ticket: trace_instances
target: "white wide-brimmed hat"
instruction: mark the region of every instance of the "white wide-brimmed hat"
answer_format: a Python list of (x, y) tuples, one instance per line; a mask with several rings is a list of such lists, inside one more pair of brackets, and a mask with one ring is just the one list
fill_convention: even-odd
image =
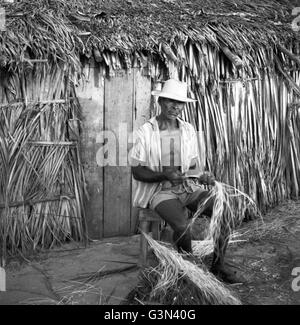
[(166, 81), (165, 82), (161, 91), (155, 90), (151, 92), (152, 95), (167, 98), (172, 99), (183, 102), (194, 102), (198, 100), (192, 99), (187, 97), (187, 84), (184, 82), (179, 81), (174, 79), (170, 79)]

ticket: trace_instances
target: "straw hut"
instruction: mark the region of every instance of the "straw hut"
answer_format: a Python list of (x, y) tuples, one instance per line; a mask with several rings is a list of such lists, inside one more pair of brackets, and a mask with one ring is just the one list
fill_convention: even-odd
[[(17, 249), (42, 245), (49, 247), (57, 242), (73, 238), (82, 240), (86, 231), (91, 238), (133, 234), (136, 229), (136, 212), (131, 208), (132, 182), (130, 168), (127, 163), (127, 154), (131, 144), (125, 136), (158, 111), (156, 103), (151, 99), (150, 92), (169, 77), (175, 77), (188, 82), (190, 95), (199, 101), (189, 104), (182, 117), (192, 123), (198, 132), (199, 150), (203, 168), (211, 170), (218, 179), (251, 195), (263, 210), (287, 198), (299, 196), (300, 162), (300, 141), (299, 80), (300, 58), (297, 2), (282, 0), (251, 1), (235, 0), (206, 1), (168, 0), (107, 0), (39, 1), (4, 3), (6, 14), (6, 30), (0, 33), (0, 119), (1, 123), (0, 154), (0, 191), (1, 225), (8, 247)], [(116, 166), (104, 166), (106, 141), (102, 130), (112, 130), (118, 145), (116, 156)]]

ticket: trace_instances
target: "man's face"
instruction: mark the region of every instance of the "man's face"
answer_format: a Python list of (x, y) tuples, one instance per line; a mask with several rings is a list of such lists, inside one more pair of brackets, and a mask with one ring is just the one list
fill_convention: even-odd
[(174, 120), (179, 116), (183, 109), (185, 105), (185, 102), (181, 102), (176, 100), (165, 98), (161, 98), (159, 102), (161, 107), (161, 115), (163, 115), (166, 119), (170, 120)]

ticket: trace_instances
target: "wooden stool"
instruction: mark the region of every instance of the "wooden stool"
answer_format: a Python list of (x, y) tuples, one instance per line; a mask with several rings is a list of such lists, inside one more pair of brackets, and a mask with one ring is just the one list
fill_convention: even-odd
[[(149, 234), (149, 232), (152, 232), (152, 238), (156, 240), (160, 240), (160, 225), (162, 220), (156, 212), (150, 209), (142, 208), (140, 208), (139, 213), (139, 227), (141, 231), (147, 234)], [(147, 260), (148, 247), (148, 243), (146, 239), (142, 233), (141, 232), (140, 241), (140, 260), (139, 262), (140, 266), (146, 266)]]

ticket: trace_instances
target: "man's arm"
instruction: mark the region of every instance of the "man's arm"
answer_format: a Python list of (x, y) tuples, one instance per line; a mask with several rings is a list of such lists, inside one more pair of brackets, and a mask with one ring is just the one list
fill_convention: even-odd
[(163, 172), (157, 172), (153, 171), (149, 168), (147, 166), (143, 166), (139, 165), (139, 166), (132, 167), (132, 173), (134, 178), (139, 181), (151, 183), (156, 182), (160, 182), (166, 180), (168, 180)]
[(136, 166), (132, 167), (132, 172), (133, 176), (136, 180), (149, 183), (160, 182), (167, 180), (172, 181), (170, 182), (177, 181), (183, 181), (186, 177), (178, 171), (172, 171), (156, 172), (145, 166), (137, 165), (139, 166)]

